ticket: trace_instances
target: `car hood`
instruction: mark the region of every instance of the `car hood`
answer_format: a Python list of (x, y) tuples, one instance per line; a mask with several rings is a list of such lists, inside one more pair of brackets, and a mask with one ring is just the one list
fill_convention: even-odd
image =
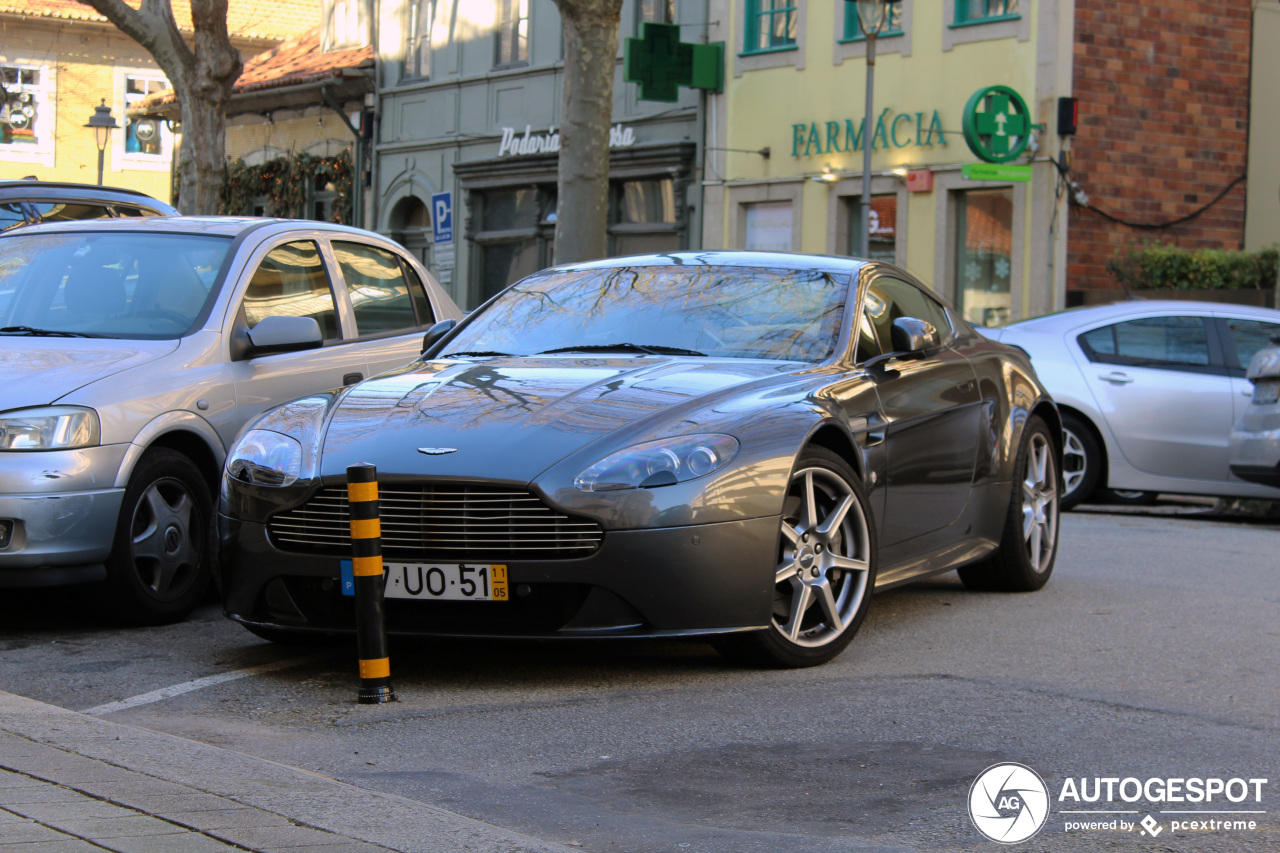
[[(440, 476), (528, 482), (552, 465), (603, 436), (620, 431), (662, 411), (671, 419), (704, 410), (708, 397), (719, 398), (749, 384), (777, 381), (801, 367), (795, 363), (650, 357), (622, 358), (533, 357), (496, 359), (478, 362), (433, 361), (363, 382), (344, 396), (331, 416), (323, 447), (322, 476), (343, 476), (348, 465), (372, 462), (381, 475)], [(685, 434), (716, 429), (692, 417), (668, 432)]]
[(9, 410), (50, 404), (87, 385), (106, 377), (153, 361), (174, 351), (179, 343), (175, 340), (142, 341), (52, 337), (30, 337), (4, 335), (0, 342), (0, 409)]

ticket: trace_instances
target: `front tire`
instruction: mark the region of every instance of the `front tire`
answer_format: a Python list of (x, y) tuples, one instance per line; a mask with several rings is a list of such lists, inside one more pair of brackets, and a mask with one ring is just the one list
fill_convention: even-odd
[(200, 472), (188, 458), (175, 451), (159, 447), (148, 452), (138, 464), (129, 481), (117, 526), (113, 549), (106, 566), (105, 602), (109, 616), (131, 624), (150, 625), (166, 624), (184, 619), (203, 598), (211, 579), (210, 539), (212, 506), (209, 488)]
[(850, 466), (835, 453), (819, 446), (807, 449), (796, 462), (784, 503), (770, 627), (762, 631), (728, 637), (717, 645), (727, 655), (758, 665), (793, 668), (813, 666), (829, 662), (849, 644), (866, 616), (875, 582), (877, 548), (871, 511), (861, 482)]
[(1043, 587), (1051, 574), (1057, 553), (1061, 483), (1059, 472), (1060, 455), (1047, 425), (1038, 417), (1032, 417), (1027, 422), (1014, 469), (1014, 486), (998, 552), (984, 561), (961, 568), (959, 574), (963, 583), (972, 590), (1033, 591)]

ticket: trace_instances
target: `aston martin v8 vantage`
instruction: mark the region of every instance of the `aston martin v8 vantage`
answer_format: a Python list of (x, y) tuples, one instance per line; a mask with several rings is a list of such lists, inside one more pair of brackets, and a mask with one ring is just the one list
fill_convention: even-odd
[(519, 281), (456, 325), (446, 320), (427, 334), (420, 359), (349, 388), (311, 395), (270, 411), (242, 432), (224, 468), (219, 516), (221, 585), (226, 615), (268, 640), (355, 631), (346, 471), (352, 465), (376, 466), (388, 634), (554, 637), (706, 636), (729, 655), (768, 666), (810, 666), (830, 660), (849, 643), (867, 613), (874, 591), (953, 569), (973, 589), (1018, 591), (1042, 588), (1053, 569), (1058, 539), (1062, 426), (1055, 406), (1022, 351), (987, 339), (905, 272), (890, 265), (843, 258), (761, 253), (700, 252), (625, 258), (557, 267)]

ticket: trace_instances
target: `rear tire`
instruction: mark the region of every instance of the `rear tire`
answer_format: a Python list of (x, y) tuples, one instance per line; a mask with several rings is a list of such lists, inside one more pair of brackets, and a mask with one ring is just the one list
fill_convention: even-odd
[(1027, 422), (1014, 469), (1014, 482), (1000, 547), (997, 553), (983, 561), (959, 569), (960, 578), (966, 587), (979, 590), (1032, 591), (1042, 588), (1049, 579), (1057, 553), (1061, 483), (1059, 472), (1059, 454), (1048, 427), (1040, 417), (1033, 416)]
[(1062, 414), (1063, 428), (1063, 488), (1061, 506), (1063, 510), (1069, 510), (1089, 500), (1097, 490), (1104, 466), (1104, 454), (1091, 428), (1085, 420), (1068, 412)]
[(730, 657), (760, 666), (794, 668), (814, 666), (830, 661), (850, 643), (867, 614), (874, 586), (877, 558), (874, 520), (863, 488), (854, 470), (835, 453), (819, 446), (806, 449), (796, 462), (784, 503), (770, 627), (762, 631), (728, 636), (716, 642), (718, 650)]
[(164, 447), (146, 452), (137, 465), (127, 486), (116, 530), (113, 549), (107, 561), (103, 604), (109, 617), (131, 624), (158, 625), (181, 621), (200, 603), (209, 586), (212, 574), (211, 555), (212, 503), (209, 488), (197, 467), (184, 455)]

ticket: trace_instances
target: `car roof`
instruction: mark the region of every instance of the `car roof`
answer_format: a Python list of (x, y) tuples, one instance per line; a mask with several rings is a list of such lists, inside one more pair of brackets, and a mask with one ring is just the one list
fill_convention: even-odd
[(697, 252), (693, 251), (638, 255), (559, 265), (547, 271), (599, 269), (644, 266), (693, 266), (748, 267), (786, 269), (809, 269), (840, 274), (850, 273), (870, 262), (848, 257), (777, 252), (719, 250)]
[(35, 201), (48, 200), (55, 201), (78, 200), (140, 205), (150, 207), (171, 215), (177, 212), (171, 205), (142, 192), (128, 188), (108, 187), (66, 182), (53, 182), (30, 179), (0, 181), (0, 201)]
[(1170, 299), (1133, 299), (1124, 301), (1072, 308), (1009, 324), (1002, 328), (1032, 332), (1050, 332), (1098, 323), (1159, 314), (1202, 316), (1225, 314), (1280, 323), (1280, 310), (1233, 303)]
[(309, 220), (250, 217), (216, 216), (174, 216), (145, 218), (131, 217), (43, 223), (0, 234), (0, 239), (41, 234), (76, 232), (128, 232), (194, 234), (234, 237), (258, 229), (286, 230), (290, 228), (330, 231), (346, 234), (368, 236), (373, 233), (349, 226)]

